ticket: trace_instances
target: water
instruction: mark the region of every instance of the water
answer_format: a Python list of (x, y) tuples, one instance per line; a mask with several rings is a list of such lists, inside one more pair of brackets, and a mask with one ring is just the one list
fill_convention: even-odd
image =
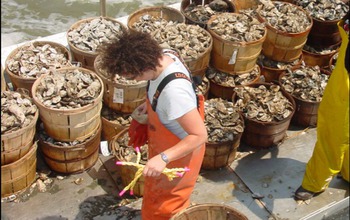
[[(2, 47), (6, 47), (12, 45), (35, 39), (67, 31), (73, 23), (83, 19), (102, 15), (101, 14), (100, 0), (1, 0), (1, 43)], [(106, 0), (106, 14), (107, 16), (116, 18), (126, 16), (143, 7), (167, 5), (182, 2), (178, 0)]]

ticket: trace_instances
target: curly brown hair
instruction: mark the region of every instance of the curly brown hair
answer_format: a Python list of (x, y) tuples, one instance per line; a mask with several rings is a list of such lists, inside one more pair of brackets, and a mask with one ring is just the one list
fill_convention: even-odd
[(158, 43), (150, 34), (142, 32), (132, 30), (128, 30), (123, 33), (120, 37), (111, 41), (101, 44), (97, 50), (99, 54), (100, 66), (103, 69), (110, 75), (130, 76), (134, 77), (141, 76), (144, 71), (151, 70), (156, 70), (156, 67), (160, 65), (159, 60), (163, 54), (162, 49)]

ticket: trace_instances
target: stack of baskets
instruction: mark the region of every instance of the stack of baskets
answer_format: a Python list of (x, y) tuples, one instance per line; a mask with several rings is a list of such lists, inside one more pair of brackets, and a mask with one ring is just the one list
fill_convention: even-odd
[(66, 67), (41, 76), (34, 83), (32, 89), (33, 99), (40, 111), (39, 115), (44, 129), (44, 133), (39, 140), (39, 146), (43, 154), (45, 161), (52, 170), (61, 173), (74, 173), (81, 172), (93, 166), (96, 162), (98, 158), (101, 133), (101, 117), (103, 86), (102, 80), (93, 71), (79, 67)]
[[(212, 68), (221, 74), (232, 75), (232, 77), (240, 77), (244, 75), (251, 75), (258, 70), (258, 76), (246, 84), (250, 84), (259, 79), (260, 79), (260, 69), (257, 63), (258, 56), (259, 56), (262, 49), (262, 45), (266, 37), (266, 29), (264, 25), (257, 21), (257, 19), (251, 16), (245, 14), (231, 13), (223, 13), (213, 16), (209, 19), (207, 28), (213, 39), (213, 46), (210, 63)], [(210, 92), (213, 96), (231, 100), (233, 91), (233, 88), (237, 85), (222, 85), (226, 82), (211, 79), (210, 84), (211, 82), (211, 88)], [(241, 24), (246, 30), (246, 32), (255, 31), (261, 32), (253, 38), (249, 40), (244, 37), (241, 32), (231, 27), (238, 25), (236, 24)], [(250, 28), (254, 26), (256, 28)]]
[(337, 24), (346, 14), (349, 9), (349, 4), (347, 4), (342, 1), (330, 1), (326, 4), (319, 2), (312, 3), (298, 0), (293, 2), (305, 10), (309, 12), (313, 22), (307, 41), (303, 49), (303, 54), (305, 62), (308, 66), (313, 66), (317, 65), (322, 68), (327, 69), (329, 68), (329, 61), (334, 54), (338, 51), (341, 43), (341, 37), (338, 28)]
[(1, 196), (4, 197), (28, 188), (35, 180), (36, 174), (36, 166), (37, 156), (36, 158), (37, 145), (35, 141), (36, 125), (39, 115), (39, 111), (30, 98), (26, 95), (12, 91), (2, 91), (1, 96), (1, 112), (2, 118), (1, 123), (2, 127), (1, 138)]

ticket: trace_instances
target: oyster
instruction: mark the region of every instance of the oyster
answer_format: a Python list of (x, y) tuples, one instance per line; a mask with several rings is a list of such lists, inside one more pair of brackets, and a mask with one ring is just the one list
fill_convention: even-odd
[(197, 86), (198, 90), (199, 93), (203, 95), (204, 95), (208, 92), (209, 88), (209, 83), (210, 85), (208, 78), (204, 76), (202, 79), (202, 80), (201, 84)]

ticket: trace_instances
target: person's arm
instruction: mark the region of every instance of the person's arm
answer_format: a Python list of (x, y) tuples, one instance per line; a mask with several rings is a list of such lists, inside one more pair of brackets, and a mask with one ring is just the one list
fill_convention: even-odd
[[(195, 108), (181, 117), (177, 119), (178, 122), (188, 134), (185, 138), (178, 142), (177, 144), (163, 152), (167, 157), (170, 162), (181, 158), (187, 155), (195, 150), (207, 141), (207, 132), (203, 120), (200, 115), (197, 109)], [(166, 166), (166, 163), (161, 159), (160, 153), (152, 158), (149, 159), (143, 171), (143, 175), (148, 176), (159, 176), (163, 170)]]

